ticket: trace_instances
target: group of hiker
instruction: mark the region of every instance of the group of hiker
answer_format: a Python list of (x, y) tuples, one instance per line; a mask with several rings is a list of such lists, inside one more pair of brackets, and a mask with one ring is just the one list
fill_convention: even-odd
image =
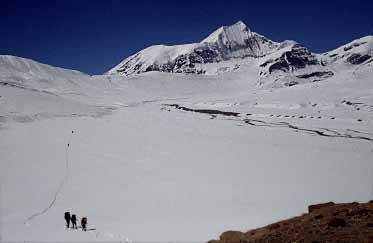
[[(66, 222), (66, 227), (69, 228), (70, 228), (70, 221), (73, 229), (78, 229), (77, 224), (77, 216), (74, 214), (70, 215), (70, 212), (65, 212), (64, 217), (64, 218)], [(87, 218), (85, 217), (84, 216), (81, 220), (81, 227), (83, 231), (87, 231)]]

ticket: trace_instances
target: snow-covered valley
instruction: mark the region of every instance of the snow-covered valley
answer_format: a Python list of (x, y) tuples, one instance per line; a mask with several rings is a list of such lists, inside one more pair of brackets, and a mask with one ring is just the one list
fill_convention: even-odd
[[(373, 74), (372, 63), (367, 60), (357, 65), (346, 62), (342, 57), (325, 68), (332, 71), (333, 75), (323, 80), (305, 82), (290, 86), (276, 85), (274, 76), (287, 82), (299, 79), (299, 73), (275, 72), (266, 81), (270, 85), (260, 85), (260, 65), (250, 65), (259, 61), (250, 58), (206, 64), (207, 69), (225, 70), (226, 64), (233, 69), (208, 75), (159, 72), (147, 72), (136, 75), (103, 75), (91, 76), (75, 71), (57, 68), (12, 56), (0, 56), (0, 111), (1, 235), (3, 240), (58, 241), (79, 240), (206, 241), (229, 229), (246, 230), (303, 213), (309, 204), (328, 201), (369, 201), (373, 195)], [(88, 232), (65, 229), (63, 214), (66, 210), (88, 218)], [(371, 53), (371, 49), (363, 49), (364, 53)], [(238, 62), (240, 68), (234, 69)], [(315, 68), (307, 66), (308, 71)]]

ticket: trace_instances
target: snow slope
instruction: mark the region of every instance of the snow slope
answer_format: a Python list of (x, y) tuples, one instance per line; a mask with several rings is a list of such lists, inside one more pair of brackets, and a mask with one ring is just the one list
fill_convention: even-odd
[[(325, 55), (310, 54), (294, 42), (280, 46), (282, 54), (271, 54), (265, 59), (235, 60), (238, 69), (225, 70), (228, 60), (210, 68), (220, 75), (179, 74), (160, 72), (148, 72), (133, 76), (109, 75), (89, 76), (75, 71), (65, 70), (16, 57), (0, 56), (0, 173), (1, 183), (0, 232), (3, 240), (18, 241), (84, 241), (93, 240), (108, 241), (130, 240), (173, 241), (206, 241), (229, 229), (246, 230), (299, 214), (310, 204), (328, 201), (367, 201), (372, 199), (373, 167), (371, 160), (373, 149), (373, 101), (372, 64), (367, 60), (359, 64), (348, 63), (347, 58), (334, 61)], [(263, 61), (281, 62), (295, 48), (291, 55), (306, 54), (306, 60), (329, 61), (328, 67), (334, 74), (321, 82), (310, 82), (283, 88), (266, 84), (263, 79), (281, 74), (279, 70), (259, 79), (259, 72), (269, 70), (268, 66), (260, 67)], [(88, 232), (65, 230), (63, 214), (67, 210), (88, 217)], [(295, 76), (283, 76), (283, 82), (291, 82)], [(293, 70), (299, 77), (301, 70)], [(349, 52), (341, 48), (338, 53)]]
[[(37, 90), (49, 91), (49, 89), (57, 89), (60, 91), (66, 88), (75, 89), (75, 87), (80, 85), (82, 79), (86, 78), (89, 76), (77, 71), (59, 68), (39, 63), (29, 59), (6, 55), (0, 55), (0, 77), (2, 81), (1, 85), (14, 85), (26, 88), (39, 89)], [(79, 84), (74, 81), (79, 80)]]

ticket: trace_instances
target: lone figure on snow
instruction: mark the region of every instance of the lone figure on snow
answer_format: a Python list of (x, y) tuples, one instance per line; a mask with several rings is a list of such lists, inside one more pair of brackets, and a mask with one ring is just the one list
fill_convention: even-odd
[(75, 229), (77, 229), (77, 218), (75, 214), (74, 213), (71, 217), (72, 228)]
[(81, 223), (82, 229), (83, 231), (87, 231), (87, 227), (86, 229), (87, 223), (87, 219), (88, 218), (84, 217), (81, 219)]
[(64, 217), (64, 218), (66, 222), (66, 226), (68, 229), (70, 225), (71, 215), (70, 217), (70, 212), (65, 212)]

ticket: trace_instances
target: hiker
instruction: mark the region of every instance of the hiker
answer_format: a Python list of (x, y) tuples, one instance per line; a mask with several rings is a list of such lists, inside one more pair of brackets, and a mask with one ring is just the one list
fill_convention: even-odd
[(85, 231), (87, 230), (86, 225), (87, 227), (87, 218), (85, 217), (84, 216), (81, 220), (81, 222), (82, 230)]
[(75, 214), (74, 213), (71, 217), (72, 228), (75, 229), (77, 229), (77, 218)]
[(70, 225), (71, 215), (70, 217), (70, 212), (65, 212), (64, 217), (64, 218), (66, 222), (66, 226), (68, 229)]

